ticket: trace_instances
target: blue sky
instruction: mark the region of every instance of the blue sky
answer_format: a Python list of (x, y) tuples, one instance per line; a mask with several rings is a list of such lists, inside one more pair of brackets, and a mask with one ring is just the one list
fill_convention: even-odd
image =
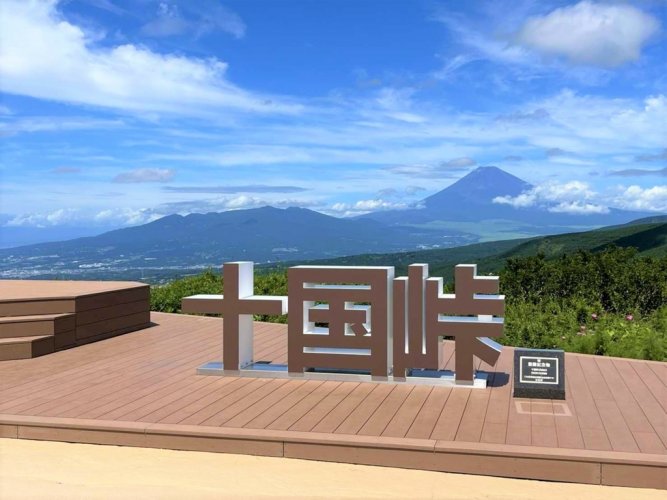
[(1, 162), (0, 225), (18, 227), (113, 227), (143, 223), (171, 213), (209, 212), (260, 206), (302, 206), (339, 216), (410, 206), (481, 165), (495, 165), (536, 185), (534, 189), (515, 199), (498, 200), (522, 207), (550, 203), (559, 210), (585, 214), (604, 212), (611, 207), (667, 212), (667, 4), (663, 1), (610, 2), (514, 1), (475, 2), (391, 1), (220, 1), (86, 0), (51, 1), (3, 0), (0, 15), (0, 104)]

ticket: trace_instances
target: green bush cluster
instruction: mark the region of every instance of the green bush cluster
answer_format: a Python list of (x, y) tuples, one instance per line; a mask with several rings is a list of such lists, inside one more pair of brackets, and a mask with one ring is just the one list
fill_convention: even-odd
[[(499, 340), (506, 345), (539, 348), (560, 348), (572, 352), (657, 360), (667, 360), (667, 257), (639, 257), (634, 249), (611, 247), (599, 252), (579, 251), (554, 259), (548, 259), (541, 255), (508, 259), (501, 273), (501, 293), (506, 294), (505, 335)], [(167, 285), (151, 288), (151, 306), (154, 311), (180, 312), (180, 302), (183, 297), (200, 293), (224, 293), (223, 281), (219, 275), (210, 270), (202, 274), (175, 281)], [(268, 274), (257, 273), (255, 280), (255, 293), (261, 295), (287, 295), (287, 274), (282, 271)], [(255, 316), (257, 320), (286, 323), (286, 316)], [(451, 283), (446, 283), (446, 291), (451, 292), (453, 288)]]
[(667, 358), (667, 258), (638, 257), (636, 249), (611, 247), (600, 252), (578, 251), (549, 261), (542, 255), (508, 259), (501, 275), (501, 292), (506, 295), (505, 335), (500, 341), (507, 345), (541, 348), (561, 348), (567, 351), (603, 355), (658, 360)]
[[(201, 274), (177, 280), (165, 285), (151, 287), (151, 310), (162, 312), (181, 313), (181, 301), (183, 297), (199, 294), (219, 294), (224, 293), (224, 281), (219, 273), (209, 269)], [(258, 295), (287, 295), (287, 277), (286, 272), (275, 272), (277, 273), (263, 274), (259, 273), (255, 275), (254, 293)], [(256, 315), (255, 320), (282, 323), (286, 323), (287, 319), (285, 315), (280, 316)]]

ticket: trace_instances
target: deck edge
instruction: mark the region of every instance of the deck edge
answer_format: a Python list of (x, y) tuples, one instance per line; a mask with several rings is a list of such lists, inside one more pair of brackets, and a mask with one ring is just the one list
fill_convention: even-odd
[(578, 483), (663, 489), (667, 489), (667, 455), (526, 447), (520, 446), (381, 437), (256, 429), (194, 426), (187, 425), (81, 419), (0, 414), (0, 437), (10, 438), (127, 446), (268, 456), (461, 473)]

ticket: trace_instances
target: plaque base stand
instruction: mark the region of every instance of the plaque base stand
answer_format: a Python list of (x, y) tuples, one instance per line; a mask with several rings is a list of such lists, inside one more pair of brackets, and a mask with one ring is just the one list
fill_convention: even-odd
[(372, 377), (369, 372), (354, 370), (334, 370), (314, 369), (298, 374), (289, 374), (287, 365), (261, 362), (256, 362), (248, 365), (237, 372), (231, 373), (225, 373), (223, 362), (210, 362), (198, 367), (196, 374), (201, 375), (229, 376), (261, 378), (302, 379), (343, 381), (354, 382), (397, 383), (405, 383), (417, 385), (443, 386), (448, 387), (487, 388), (488, 373), (477, 371), (472, 384), (456, 383), (454, 372), (447, 370), (412, 370), (409, 376), (401, 378), (391, 376), (385, 377)]
[(565, 389), (534, 388), (530, 389), (520, 388), (514, 388), (513, 397), (522, 398), (544, 399), (565, 400)]

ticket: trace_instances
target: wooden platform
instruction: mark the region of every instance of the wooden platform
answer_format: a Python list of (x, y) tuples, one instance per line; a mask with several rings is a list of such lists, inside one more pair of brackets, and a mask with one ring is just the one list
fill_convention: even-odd
[(35, 357), (144, 328), (150, 325), (150, 291), (148, 285), (132, 282), (72, 281), (10, 280), (0, 280), (0, 361)]
[[(203, 363), (221, 358), (222, 319), (152, 313), (154, 327), (39, 358), (0, 362), (0, 436), (7, 437), (264, 455), (547, 480), (667, 489), (667, 363), (628, 360), (566, 354), (566, 401), (512, 399), (512, 348), (505, 348), (487, 389), (456, 388), (306, 380), (257, 379), (198, 376), (194, 370)], [(286, 325), (256, 323), (255, 360), (286, 362)], [(451, 344), (445, 345), (446, 368), (452, 361)]]

